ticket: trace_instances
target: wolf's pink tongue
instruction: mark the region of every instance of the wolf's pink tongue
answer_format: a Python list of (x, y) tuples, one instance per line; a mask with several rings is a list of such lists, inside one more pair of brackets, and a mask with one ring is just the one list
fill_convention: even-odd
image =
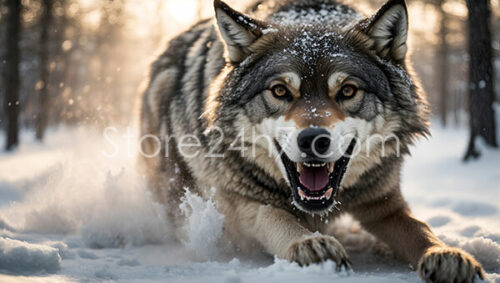
[(308, 189), (312, 191), (318, 191), (326, 187), (329, 181), (329, 174), (328, 170), (326, 166), (322, 167), (309, 167), (303, 166), (302, 170), (301, 170), (299, 179), (302, 185), (303, 185)]

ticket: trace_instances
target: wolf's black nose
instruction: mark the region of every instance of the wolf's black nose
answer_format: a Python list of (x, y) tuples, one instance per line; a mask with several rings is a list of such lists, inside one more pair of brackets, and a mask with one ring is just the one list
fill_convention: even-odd
[(320, 157), (317, 155), (324, 155), (328, 150), (330, 146), (330, 140), (331, 142), (330, 134), (328, 131), (322, 128), (309, 128), (302, 131), (299, 135), (297, 139), (298, 145), (301, 152), (306, 153), (310, 157)]

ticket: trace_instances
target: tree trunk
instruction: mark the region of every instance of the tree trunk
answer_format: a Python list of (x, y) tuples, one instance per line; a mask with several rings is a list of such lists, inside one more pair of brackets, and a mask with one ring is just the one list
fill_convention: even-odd
[(58, 103), (56, 111), (52, 110), (52, 115), (55, 123), (59, 123), (60, 121), (65, 119), (65, 111), (68, 104), (68, 97), (65, 97), (65, 90), (71, 86), (68, 82), (68, 74), (69, 76), (71, 50), (67, 46), (65, 49), (66, 33), (69, 21), (67, 13), (69, 1), (61, 1), (59, 8), (63, 12), (52, 20), (53, 26), (57, 28), (54, 31), (54, 36), (51, 40), (57, 45), (52, 56), (58, 67), (55, 72), (53, 71), (51, 75), (51, 83), (58, 86), (54, 91), (54, 96), (60, 101), (65, 101), (62, 103)]
[(491, 31), (490, 30), (490, 8), (488, 0), (468, 0), (466, 1), (469, 12), (468, 22), (469, 28), (469, 52), (470, 56), (469, 85), (470, 136), (469, 145), (464, 160), (468, 160), (471, 158), (478, 158), (480, 154), (475, 146), (476, 137), (482, 137), (488, 146), (497, 147), (496, 135), (495, 116), (493, 107), (494, 95), (494, 80), (492, 62)]
[(447, 17), (446, 13), (443, 9), (444, 0), (440, 0), (438, 7), (440, 14), (440, 26), (439, 31), (440, 43), (437, 54), (439, 58), (437, 58), (439, 74), (438, 78), (439, 82), (439, 95), (440, 99), (439, 108), (441, 116), (441, 121), (443, 126), (447, 126), (447, 119), (449, 100), (449, 91), (448, 86), (449, 70), (448, 57), (449, 49), (448, 42), (446, 38), (448, 32), (447, 27)]
[(44, 137), (48, 121), (49, 108), (48, 110), (49, 102), (49, 87), (50, 89), (49, 80), (50, 69), (49, 62), (49, 30), (52, 19), (52, 0), (43, 0), (43, 15), (41, 19), (40, 51), (39, 58), (40, 56), (40, 76), (41, 88), (39, 92), (39, 111), (36, 132), (36, 138), (41, 141)]
[(20, 43), (21, 20), (21, 13), (22, 7), (21, 0), (7, 0), (7, 6), (8, 10), (6, 22), (7, 27), (6, 48), (5, 60), (6, 64), (4, 76), (5, 84), (5, 98), (4, 105), (6, 114), (7, 124), (6, 130), (7, 136), (6, 150), (12, 150), (18, 145), (19, 141), (19, 120), (18, 122), (20, 105), (19, 100), (20, 81), (19, 74), (20, 54), (19, 41)]

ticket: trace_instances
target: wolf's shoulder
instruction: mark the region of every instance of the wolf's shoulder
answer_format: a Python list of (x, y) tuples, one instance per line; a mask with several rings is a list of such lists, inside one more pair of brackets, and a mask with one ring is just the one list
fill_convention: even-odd
[[(215, 30), (212, 24), (212, 19), (206, 19), (195, 24), (188, 29), (180, 33), (168, 41), (166, 48), (156, 59), (152, 64), (150, 78), (152, 80), (162, 71), (170, 67), (175, 66), (180, 67), (184, 65), (189, 52), (195, 43), (202, 39), (206, 41), (215, 41)], [(213, 36), (203, 38), (203, 34), (209, 34)]]

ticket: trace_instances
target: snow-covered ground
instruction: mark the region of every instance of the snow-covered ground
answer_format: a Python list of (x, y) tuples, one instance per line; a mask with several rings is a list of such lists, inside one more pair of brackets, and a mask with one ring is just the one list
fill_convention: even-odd
[[(347, 217), (338, 221), (337, 235), (345, 244), (353, 262), (354, 271), (337, 273), (332, 262), (304, 268), (278, 259), (235, 259), (229, 255), (220, 253), (217, 247), (223, 220), (211, 202), (204, 202), (190, 194), (186, 199), (186, 211), (191, 213), (186, 227), (189, 237), (181, 244), (172, 240), (160, 206), (152, 202), (134, 168), (134, 157), (126, 142), (124, 129), (114, 134), (113, 139), (121, 151), (114, 157), (105, 156), (116, 149), (98, 132), (87, 129), (52, 129), (44, 146), (37, 144), (29, 132), (23, 133), (21, 147), (14, 153), (1, 153), (0, 158), (0, 282), (81, 281), (117, 281), (138, 282), (147, 281), (180, 282), (328, 282), (334, 280), (341, 282), (418, 282), (416, 275), (407, 264), (397, 261), (377, 245), (373, 237), (358, 229), (357, 224)], [(489, 279), (500, 283), (500, 151), (484, 149), (482, 159), (465, 164), (460, 161), (466, 145), (467, 133), (465, 129), (444, 129), (433, 127), (431, 140), (419, 142), (405, 166), (403, 191), (417, 217), (427, 221), (440, 238), (451, 245), (461, 247), (475, 256), (487, 270)]]

